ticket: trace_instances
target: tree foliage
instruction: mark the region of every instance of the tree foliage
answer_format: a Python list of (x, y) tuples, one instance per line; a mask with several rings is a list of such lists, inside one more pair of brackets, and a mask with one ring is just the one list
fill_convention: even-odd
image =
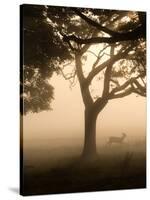
[[(22, 10), (23, 14), (23, 52), (24, 56), (22, 69), (24, 74), (24, 79), (21, 80), (22, 89), (21, 92), (21, 97), (25, 107), (24, 112), (25, 114), (29, 111), (37, 112), (41, 110), (47, 110), (53, 97), (53, 90), (48, 81), (54, 72), (61, 73), (65, 79), (72, 80), (73, 84), (76, 77), (78, 78), (85, 107), (88, 103), (101, 106), (104, 99), (108, 102), (109, 99), (120, 98), (133, 93), (144, 96), (146, 95), (146, 85), (145, 81), (146, 71), (146, 16), (144, 12), (108, 10), (100, 9), (58, 7), (46, 6), (24, 5)], [(91, 67), (91, 71), (85, 75), (83, 68), (84, 66), (86, 72), (86, 64), (83, 66), (84, 61), (86, 61), (90, 54), (95, 55), (95, 61)], [(91, 92), (92, 85), (96, 78), (100, 83), (96, 82), (97, 85), (103, 84), (103, 90), (97, 94)], [(66, 74), (64, 67), (68, 63), (73, 63), (73, 70)], [(93, 51), (94, 45), (97, 45), (95, 51)]]
[[(25, 114), (30, 111), (34, 112), (38, 112), (42, 110), (50, 109), (50, 103), (53, 97), (53, 87), (49, 84), (48, 79), (52, 76), (53, 72), (58, 72), (59, 65), (67, 60), (72, 58), (68, 48), (66, 44), (64, 44), (59, 34), (53, 25), (47, 19), (46, 13), (47, 9), (45, 6), (28, 5), (24, 5), (22, 9), (22, 32), (21, 32), (23, 47), (22, 45), (23, 51), (23, 66), (21, 66), (21, 74), (23, 75), (21, 78), (21, 104), (23, 107), (23, 113)], [(55, 11), (55, 8), (51, 9)]]

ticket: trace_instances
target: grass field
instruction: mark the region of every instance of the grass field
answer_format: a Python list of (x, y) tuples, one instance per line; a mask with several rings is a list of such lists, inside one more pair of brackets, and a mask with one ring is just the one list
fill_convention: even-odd
[(97, 191), (112, 190), (121, 189), (146, 188), (146, 163), (145, 142), (137, 141), (132, 142), (119, 145), (108, 146), (104, 144), (97, 147), (98, 155), (97, 159), (93, 161), (89, 162), (85, 161), (84, 162), (80, 159), (80, 155), (82, 150), (81, 142), (70, 141), (66, 141), (60, 140), (59, 142), (53, 141), (50, 146), (46, 145), (46, 141), (42, 143), (38, 146), (31, 145), (25, 146), (24, 151), (24, 164), (23, 189), (23, 194), (26, 195), (42, 194), (55, 193), (67, 193), (76, 192)]

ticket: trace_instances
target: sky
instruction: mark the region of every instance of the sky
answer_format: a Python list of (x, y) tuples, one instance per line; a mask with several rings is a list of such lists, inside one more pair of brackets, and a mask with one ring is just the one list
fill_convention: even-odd
[[(82, 152), (84, 141), (84, 107), (78, 81), (71, 90), (69, 81), (64, 79), (62, 75), (58, 75), (54, 74), (49, 81), (54, 88), (54, 99), (51, 104), (52, 110), (47, 111), (43, 111), (39, 113), (30, 113), (23, 117), (23, 144), (25, 164), (30, 166), (46, 166), (58, 164), (57, 159), (65, 158), (67, 156), (72, 156)], [(110, 136), (122, 137), (123, 131), (127, 136), (125, 140), (129, 145), (128, 149), (139, 141), (143, 142), (145, 140), (146, 128), (146, 98), (133, 94), (123, 98), (110, 100), (103, 110), (99, 114), (97, 119), (96, 134), (96, 142), (97, 150), (101, 153), (101, 147), (105, 147)], [(87, 73), (89, 72), (92, 64), (95, 60), (95, 56), (88, 55), (85, 63), (83, 63), (83, 70)], [(97, 87), (101, 81), (93, 83), (93, 86), (96, 96), (98, 91), (102, 90), (102, 84), (99, 88)], [(44, 162), (44, 165), (40, 164)]]
[[(44, 111), (37, 114), (27, 114), (24, 118), (24, 136), (25, 140), (36, 141), (35, 139), (44, 139), (71, 138), (73, 139), (78, 138), (84, 138), (84, 106), (82, 100), (78, 83), (71, 90), (68, 81), (64, 80), (62, 76), (54, 75), (51, 79), (51, 83), (55, 89), (54, 90), (55, 95), (51, 105), (52, 110), (48, 111)], [(110, 136), (121, 136), (122, 131), (126, 133), (129, 139), (136, 136), (141, 138), (145, 136), (146, 116), (146, 98), (134, 95), (130, 95), (130, 96), (118, 99), (114, 99), (110, 101), (99, 115), (97, 121), (97, 140), (106, 139)]]
[[(48, 139), (67, 138), (71, 139), (80, 138), (84, 139), (84, 107), (82, 99), (78, 82), (71, 90), (69, 82), (63, 78), (63, 76), (54, 74), (49, 81), (54, 88), (54, 99), (51, 104), (52, 110), (33, 114), (34, 113), (27, 114), (24, 118), (24, 140), (27, 141), (35, 142), (40, 139), (44, 140)], [(97, 126), (96, 131), (97, 141), (105, 141), (111, 136), (121, 136), (121, 132), (125, 132), (129, 140), (133, 138), (141, 138), (145, 137), (146, 127), (146, 98), (132, 94), (132, 95), (122, 98), (110, 100), (108, 103), (99, 115), (97, 119)], [(94, 63), (96, 58), (90, 51), (94, 52), (98, 55), (98, 50), (104, 47), (101, 45), (92, 45), (89, 49), (88, 53), (86, 53), (86, 60), (82, 62), (83, 69), (85, 77), (91, 69), (92, 64)], [(101, 90), (103, 87), (97, 88), (97, 82), (94, 86), (95, 92), (97, 95), (97, 89)], [(108, 55), (104, 56), (101, 62), (103, 62), (108, 59)], [(110, 52), (110, 48), (109, 48), (104, 51), (108, 54)], [(72, 65), (65, 67), (69, 71)]]

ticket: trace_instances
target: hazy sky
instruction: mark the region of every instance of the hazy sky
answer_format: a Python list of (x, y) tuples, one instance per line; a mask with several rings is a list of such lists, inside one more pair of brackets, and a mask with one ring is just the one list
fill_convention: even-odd
[[(78, 83), (72, 90), (69, 87), (69, 82), (65, 80), (60, 76), (54, 75), (51, 80), (51, 84), (54, 86), (55, 98), (52, 103), (51, 106), (53, 110), (41, 112), (37, 114), (29, 114), (24, 117), (24, 137), (27, 139), (33, 140), (33, 142), (35, 138), (41, 139), (69, 137), (67, 138), (84, 137), (84, 108)], [(142, 97), (136, 97), (136, 95), (130, 95), (130, 96), (123, 98), (111, 100), (100, 114), (97, 120), (97, 136), (99, 139), (104, 137), (108, 139), (108, 136), (113, 135), (120, 136), (121, 132), (125, 132), (129, 138), (136, 135), (143, 137), (145, 134), (146, 112), (146, 98)]]
[[(55, 98), (52, 102), (51, 106), (53, 110), (41, 112), (37, 114), (29, 114), (24, 117), (24, 135), (25, 139), (29, 139), (34, 141), (35, 138), (41, 139), (52, 138), (64, 138), (62, 137), (75, 138), (84, 137), (84, 107), (81, 96), (78, 82), (72, 90), (71, 90), (69, 86), (69, 82), (65, 80), (62, 76), (58, 76), (55, 74), (50, 80), (51, 85), (54, 87), (54, 96)], [(99, 139), (103, 138), (107, 138), (112, 135), (116, 136), (120, 136), (122, 132), (126, 133), (128, 138), (135, 136), (139, 136), (143, 137), (145, 135), (146, 119), (146, 98), (138, 96), (134, 94), (127, 97), (116, 99), (110, 101), (99, 115), (97, 121), (97, 136)], [(91, 69), (92, 64), (95, 62), (95, 56), (88, 51), (86, 61), (82, 61), (83, 69), (86, 73), (85, 76)], [(88, 49), (98, 54), (98, 50), (103, 48), (103, 45), (93, 45)], [(108, 59), (108, 56), (104, 56), (101, 62), (103, 62)], [(110, 49), (109, 47), (106, 51), (106, 53), (109, 53)], [(71, 64), (67, 69), (67, 70), (71, 68)], [(93, 89), (97, 89), (96, 85)]]

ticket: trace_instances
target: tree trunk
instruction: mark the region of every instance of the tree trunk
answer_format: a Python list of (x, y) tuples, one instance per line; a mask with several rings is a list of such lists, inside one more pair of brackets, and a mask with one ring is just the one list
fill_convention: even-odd
[(93, 110), (90, 111), (86, 109), (85, 112), (85, 131), (84, 142), (84, 146), (82, 154), (82, 157), (85, 159), (95, 159), (96, 155), (97, 157), (96, 146), (96, 122), (97, 116), (93, 111)]

